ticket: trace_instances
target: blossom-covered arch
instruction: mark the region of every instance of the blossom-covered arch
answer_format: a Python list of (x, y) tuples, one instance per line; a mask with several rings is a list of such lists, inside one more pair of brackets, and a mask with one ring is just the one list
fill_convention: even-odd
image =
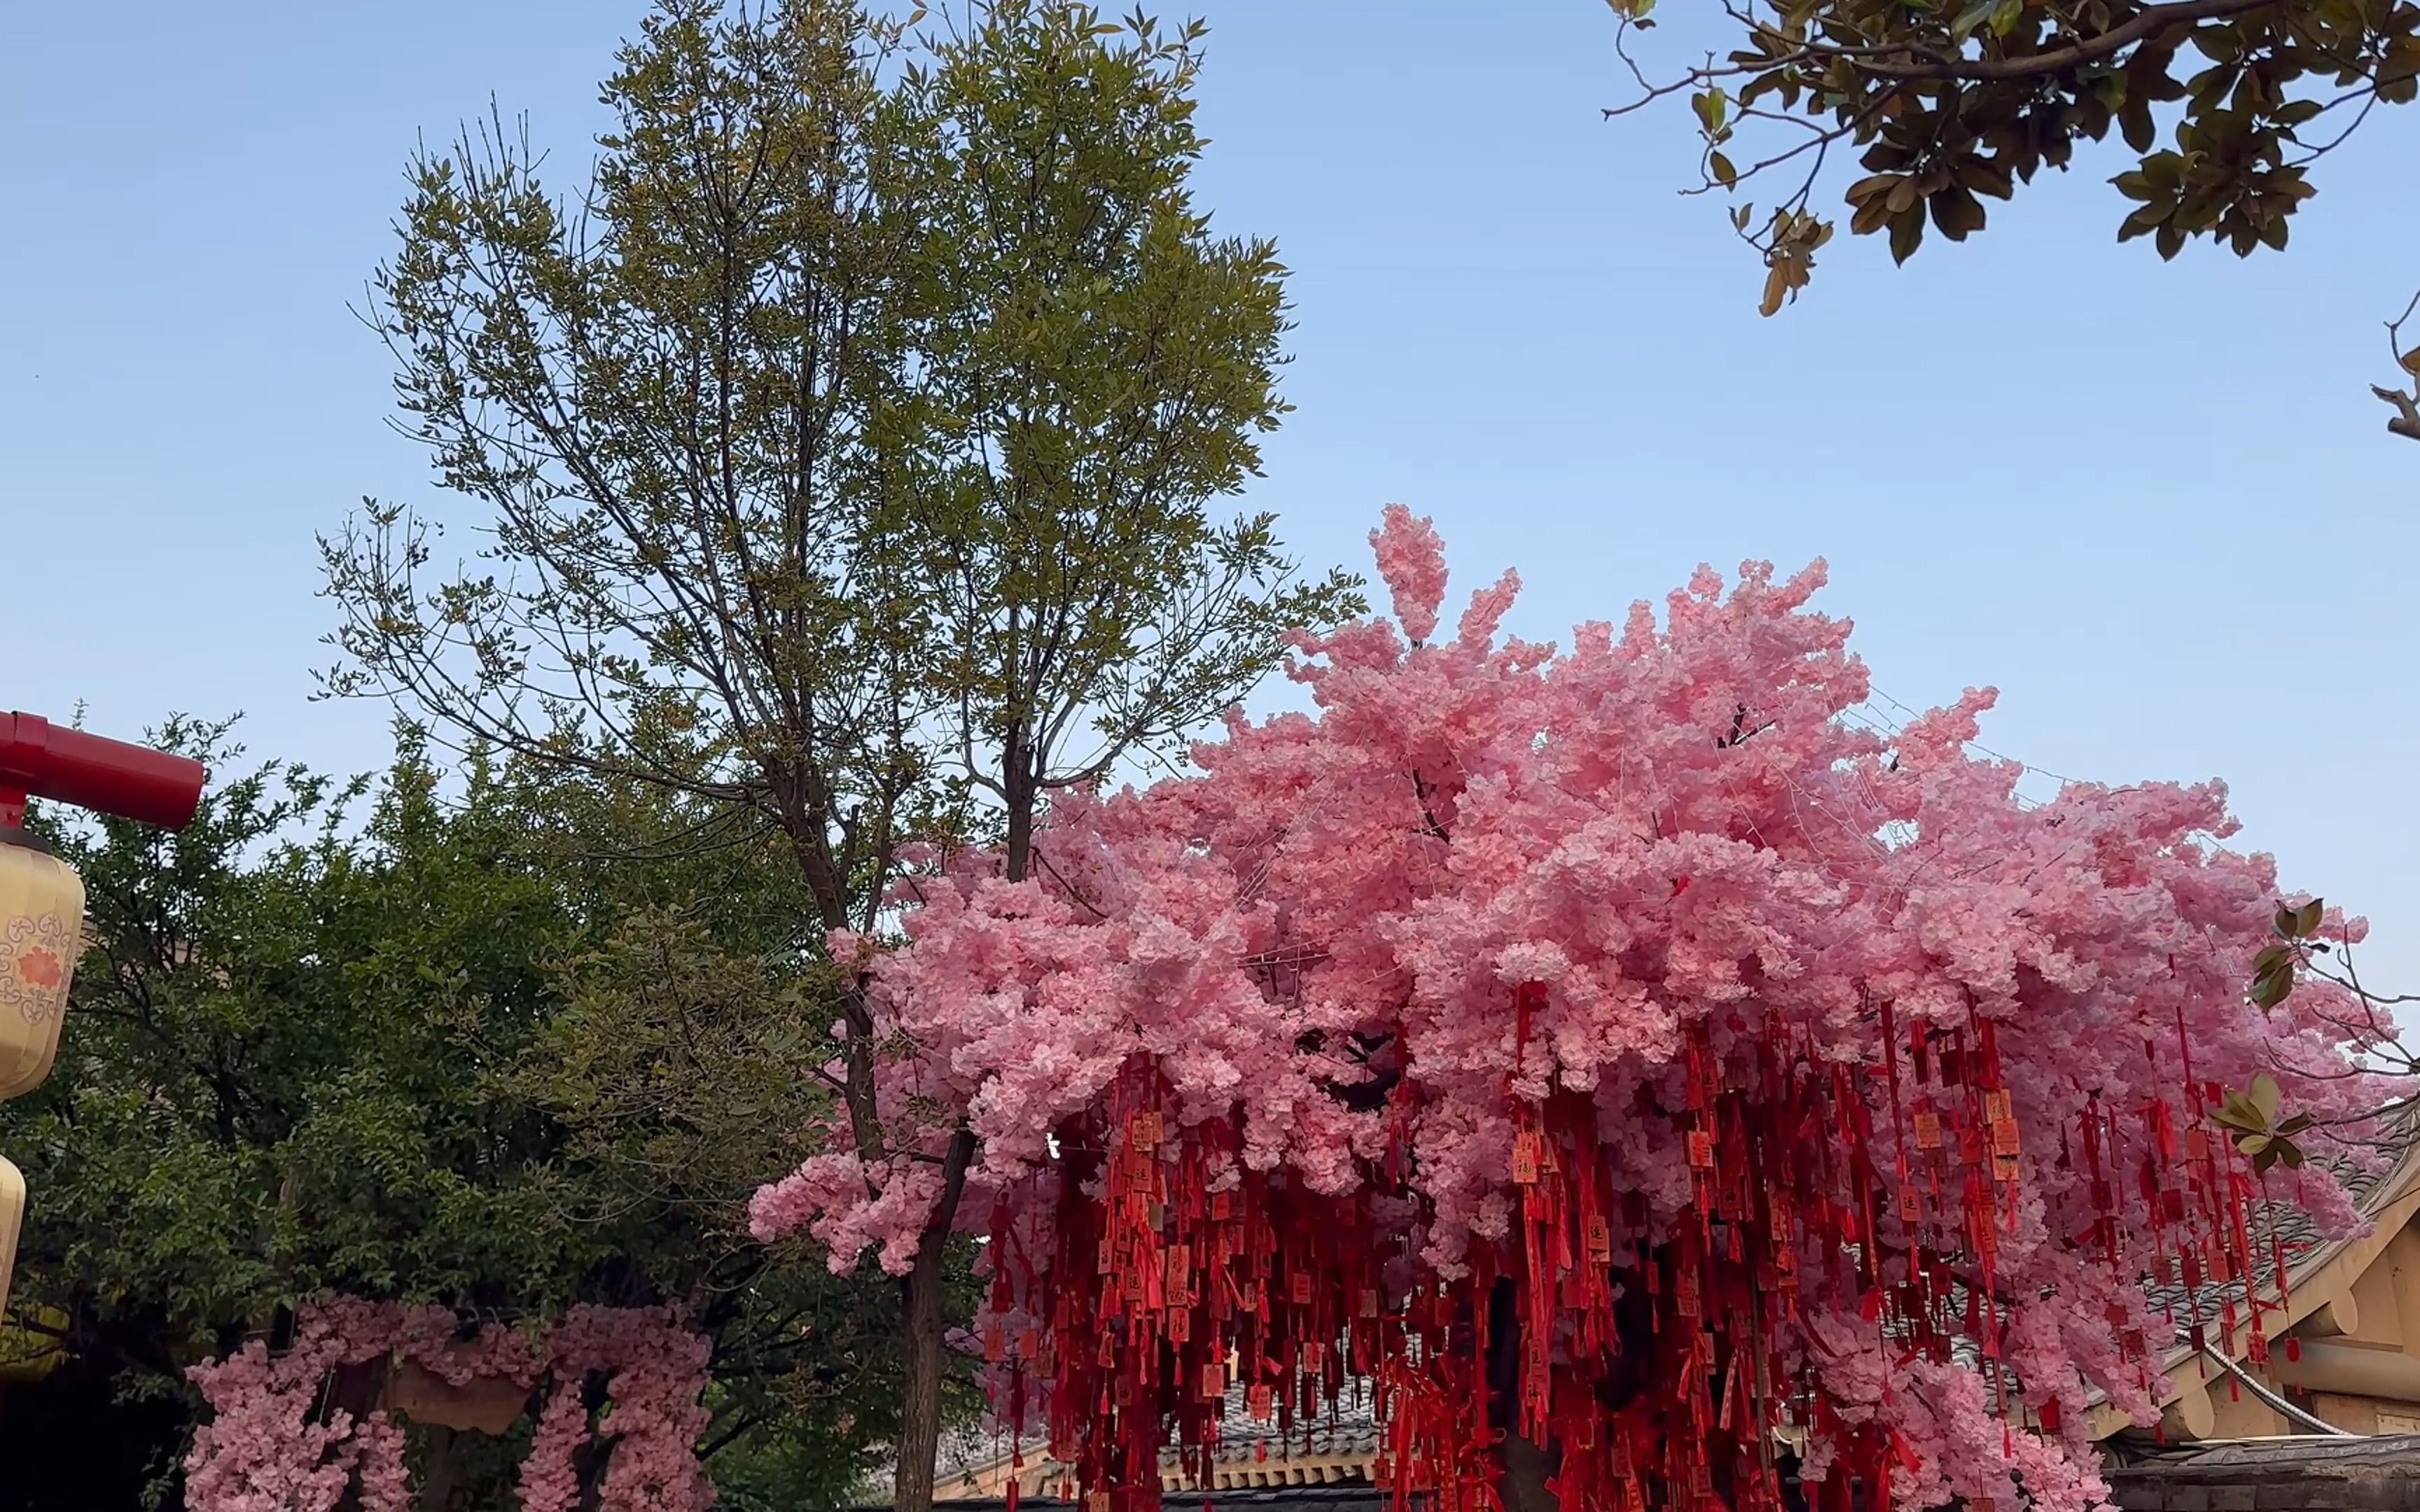
[[(187, 1461), (186, 1505), (194, 1512), (329, 1512), (356, 1486), (363, 1512), (408, 1512), (413, 1504), (402, 1427), (381, 1407), (356, 1413), (324, 1401), (331, 1377), (342, 1367), (383, 1361), (416, 1366), (456, 1388), (485, 1381), (546, 1394), (518, 1487), (522, 1512), (574, 1512), (582, 1491), (574, 1456), (595, 1439), (613, 1446), (598, 1490), (605, 1512), (703, 1512), (714, 1499), (695, 1453), (708, 1416), (701, 1402), (710, 1345), (674, 1309), (576, 1306), (542, 1334), (489, 1322), (466, 1333), (454, 1310), (330, 1297), (300, 1309), (291, 1345), (273, 1352), (262, 1339), (191, 1371), (213, 1413), (198, 1430)], [(608, 1408), (594, 1424), (582, 1390), (592, 1373), (607, 1377)]]
[(987, 855), (947, 856), (904, 890), (906, 947), (835, 938), (861, 964), (891, 1055), (879, 1071), (889, 1158), (822, 1155), (757, 1196), (761, 1235), (813, 1229), (843, 1269), (870, 1250), (901, 1270), (934, 1208), (940, 1149), (960, 1126), (981, 1140), (959, 1223), (988, 1239), (989, 1305), (976, 1325), (1004, 1420), (1041, 1427), (1101, 1507), (1156, 1504), (1163, 1444), (1209, 1456), (1225, 1392), (1280, 1422), (1323, 1412), (1350, 1380), (1376, 1381), (1392, 1480), (1454, 1509), (1495, 1504), (1507, 1444), (1538, 1445), (1565, 1509), (1775, 1505), (1784, 1444), (1819, 1495), (1884, 1490), (1899, 1504), (2089, 1506), (2101, 1497), (2082, 1411), (2094, 1392), (2147, 1422), (2170, 1319), (2149, 1310), (2143, 1282), (2284, 1269), (2246, 1218), (2264, 1187), (2343, 1228), (2353, 1211), (2316, 1166), (2257, 1175), (2206, 1119), (2221, 1093), (2270, 1075), (2298, 1110), (2351, 1119), (2366, 1104), (2324, 983), (2262, 1012), (2243, 994), (2279, 901), (2272, 864), (2218, 846), (2233, 829), (2219, 786), (2071, 784), (2039, 807), (2020, 800), (2017, 766), (1969, 749), (1993, 696), (1978, 690), (1883, 735), (1852, 717), (1869, 691), (1844, 623), (1808, 609), (1823, 572), (1699, 574), (1655, 613), (1579, 626), (1568, 650), (1498, 637), (1514, 578), (1475, 593), (1451, 639), (1433, 645), (1447, 574), (1434, 530), (1397, 508), (1373, 538), (1396, 613), (1297, 642), (1316, 713), (1243, 719), (1195, 751), (1201, 775), (1053, 809), (1031, 880), (1009, 884)]

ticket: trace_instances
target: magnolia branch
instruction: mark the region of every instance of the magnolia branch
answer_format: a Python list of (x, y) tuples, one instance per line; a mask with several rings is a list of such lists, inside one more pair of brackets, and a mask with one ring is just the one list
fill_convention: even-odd
[[(2392, 434), (2420, 441), (2420, 380), (2416, 380), (2412, 387), (2400, 390), (2373, 385), (2373, 393), (2397, 410), (2386, 426)], [(2412, 372), (2416, 361), (2420, 361), (2420, 348), (2407, 348), (2402, 336), (2402, 330), (2420, 309), (2420, 292), (2416, 292), (2400, 316), (2387, 324), (2391, 353), (2399, 368), (2408, 373)]]
[[(1772, 23), (1730, 6), (1725, 8), (1761, 39), (1784, 44), (1788, 50), (1746, 60), (1695, 68), (1674, 84), (1656, 85), (1647, 80), (1617, 41), (1617, 49), (1646, 93), (1642, 100), (1606, 111), (1608, 116), (1627, 114), (1662, 96), (1723, 79), (1760, 76), (1794, 69), (1841, 62), (1874, 77), (1905, 83), (1973, 83), (2020, 81), (2062, 73), (2104, 60), (2171, 27), (2238, 17), (2276, 5), (2280, 0), (2173, 0), (2146, 8), (2106, 30), (2045, 52), (2010, 56), (1966, 56), (1902, 41), (1861, 45), (1790, 39)], [(1625, 34), (1635, 23), (1626, 15), (1621, 23)]]
[[(2232, 18), (2273, 6), (2278, 0), (2176, 0), (2172, 3), (2149, 6), (2114, 27), (2061, 48), (2021, 56), (1963, 58), (1931, 54), (1921, 63), (1899, 64), (1880, 59), (1859, 62), (1856, 66), (1878, 76), (1911, 82), (1994, 82), (2027, 79), (2063, 72), (2103, 60), (2132, 45), (2176, 25)], [(1818, 49), (1819, 55), (1831, 55), (1827, 50)]]

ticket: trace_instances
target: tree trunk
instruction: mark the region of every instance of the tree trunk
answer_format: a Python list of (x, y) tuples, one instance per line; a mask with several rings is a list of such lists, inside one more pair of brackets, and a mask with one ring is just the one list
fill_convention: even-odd
[(943, 1160), (943, 1189), (934, 1213), (921, 1240), (914, 1265), (902, 1284), (906, 1353), (902, 1412), (895, 1447), (893, 1512), (930, 1512), (934, 1497), (943, 1389), (947, 1365), (944, 1310), (948, 1245), (967, 1171), (976, 1149), (972, 1132), (961, 1129), (954, 1135)]
[(1032, 771), (1033, 763), (1020, 735), (1012, 735), (1004, 751), (1002, 771), (1005, 792), (1006, 823), (1003, 856), (1004, 875), (1010, 882), (1023, 881), (1030, 868), (1033, 828), (1040, 795), (1038, 778)]
[(417, 1504), (424, 1512), (449, 1512), (461, 1468), (457, 1430), (438, 1425), (422, 1426), (423, 1443), (425, 1447), (424, 1473)]
[(1522, 1327), (1515, 1286), (1510, 1278), (1498, 1277), (1488, 1298), (1489, 1355), (1486, 1362), (1491, 1424), (1502, 1436), (1499, 1456), (1502, 1473), (1501, 1498), (1506, 1512), (1554, 1512), (1559, 1502), (1546, 1484), (1554, 1470), (1555, 1456), (1550, 1448), (1528, 1440), (1518, 1430)]
[(1551, 1450), (1515, 1433), (1508, 1435), (1500, 1451), (1503, 1471), (1502, 1498), (1506, 1512), (1556, 1512), (1559, 1502), (1546, 1483), (1553, 1472), (1555, 1457)]
[[(387, 1360), (381, 1359), (336, 1366), (325, 1389), (323, 1411), (331, 1414), (340, 1412), (357, 1423), (379, 1407), (389, 1373)], [(335, 1512), (360, 1512), (361, 1491), (357, 1477), (350, 1477), (335, 1504)]]

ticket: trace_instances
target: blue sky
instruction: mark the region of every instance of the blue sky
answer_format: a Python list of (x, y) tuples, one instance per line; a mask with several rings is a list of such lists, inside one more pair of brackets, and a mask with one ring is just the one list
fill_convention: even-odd
[[(2226, 777), (2253, 845), (2379, 924), (2372, 968), (2420, 988), (2420, 825), (2414, 557), (2420, 447), (2388, 437), (2366, 385), (2387, 375), (2380, 323), (2412, 293), (2413, 112), (2387, 112), (2325, 164), (2288, 255), (2245, 263), (2201, 247), (2164, 267), (2140, 242), (2118, 248), (2105, 160), (2035, 187), (1969, 246), (1930, 245), (1901, 270), (1869, 239), (1828, 248), (1809, 296), (1776, 320), (1755, 316), (1759, 272), (1710, 202), (1678, 197), (1694, 158), (1682, 114), (1602, 121), (1621, 92), (1609, 13), (1593, 0), (1203, 0), (1212, 34), (1200, 194), (1223, 227), (1275, 235), (1296, 278), (1291, 417), (1249, 502), (1276, 510), (1305, 559), (1366, 566), (1365, 532), (1390, 499), (1437, 517), (1466, 589), (1513, 564), (1529, 588), (1512, 627), (1542, 638), (1670, 589), (1699, 561), (1830, 559), (1829, 609), (1854, 617), (1879, 688), (1911, 705), (1990, 683), (2004, 692), (1985, 741), (2046, 771), (2103, 779)], [(425, 0), (409, 8), (248, 3), (202, 8), (132, 1), (26, 8), (0, 57), (0, 518), (8, 532), (0, 640), (14, 650), (0, 702), (130, 734), (172, 710), (243, 713), (254, 749), (349, 770), (381, 759), (384, 711), (306, 702), (325, 629), (313, 540), (363, 495), (429, 500), (422, 458), (390, 432), (383, 354), (346, 311), (389, 243), (407, 154), (496, 99), (555, 149), (567, 184), (600, 117), (594, 87), (637, 6), (587, 0)], [(1697, 40), (1676, 23), (1651, 45), (1668, 63)]]

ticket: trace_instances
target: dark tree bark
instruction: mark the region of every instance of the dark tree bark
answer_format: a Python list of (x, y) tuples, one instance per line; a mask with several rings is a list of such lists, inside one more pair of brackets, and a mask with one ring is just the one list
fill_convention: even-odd
[(1489, 1296), (1487, 1378), (1491, 1425), (1501, 1437), (1502, 1497), (1507, 1512), (1555, 1512), (1557, 1499), (1547, 1485), (1558, 1458), (1552, 1446), (1537, 1443), (1519, 1433), (1520, 1399), (1520, 1365), (1523, 1334), (1515, 1287), (1510, 1278), (1497, 1278)]
[(948, 1283), (947, 1248), (967, 1170), (976, 1149), (972, 1132), (961, 1129), (954, 1135), (943, 1161), (943, 1190), (933, 1219), (921, 1238), (914, 1266), (902, 1283), (907, 1350), (906, 1372), (894, 1476), (893, 1512), (922, 1512), (932, 1505), (947, 1361), (944, 1304)]

